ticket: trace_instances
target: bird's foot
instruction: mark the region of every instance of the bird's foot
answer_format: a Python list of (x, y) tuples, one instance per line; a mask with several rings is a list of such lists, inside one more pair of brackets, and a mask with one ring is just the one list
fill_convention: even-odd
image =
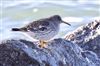
[(46, 46), (47, 42), (43, 41), (40, 40), (39, 47), (42, 48), (46, 48)]

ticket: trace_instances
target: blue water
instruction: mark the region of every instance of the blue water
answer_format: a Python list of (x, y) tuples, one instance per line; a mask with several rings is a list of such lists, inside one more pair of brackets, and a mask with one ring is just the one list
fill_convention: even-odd
[(68, 32), (75, 30), (78, 27), (86, 24), (86, 23), (96, 19), (100, 19), (100, 4), (99, 2), (100, 0), (61, 0), (63, 1), (55, 0), (37, 0), (39, 1), (33, 0), (19, 0), (21, 1), (15, 0), (0, 0), (0, 16), (1, 14), (0, 19), (0, 40), (2, 40), (16, 37), (17, 40), (17, 38), (28, 39), (26, 36), (19, 32), (12, 32), (11, 29), (13, 27), (20, 27), (25, 25), (26, 24), (38, 19), (48, 17), (52, 15), (53, 15), (57, 14), (61, 16), (64, 21), (68, 22), (73, 25), (70, 27), (64, 24), (61, 24), (60, 29), (61, 27), (59, 34), (55, 37), (61, 37), (65, 36)]

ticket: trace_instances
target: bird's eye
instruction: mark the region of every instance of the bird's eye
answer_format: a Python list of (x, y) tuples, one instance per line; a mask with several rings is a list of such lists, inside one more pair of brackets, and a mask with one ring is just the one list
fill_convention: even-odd
[(43, 31), (47, 29), (46, 27), (43, 27), (39, 28), (39, 30)]

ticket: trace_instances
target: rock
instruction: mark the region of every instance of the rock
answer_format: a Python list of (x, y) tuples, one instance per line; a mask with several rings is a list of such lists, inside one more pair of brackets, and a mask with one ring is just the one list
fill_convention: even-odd
[(20, 42), (16, 40), (17, 41), (11, 40), (12, 41), (8, 40), (6, 41), (5, 42), (0, 44), (0, 66), (39, 66), (39, 62), (29, 56), (27, 55), (29, 54), (27, 54), (23, 51), (21, 47), (24, 47), (20, 45), (22, 44), (18, 43)]
[(87, 50), (95, 52), (98, 56), (100, 59), (100, 20), (98, 21), (95, 20), (94, 22), (90, 22), (90, 23), (84, 26), (79, 27), (79, 28), (72, 32), (66, 35), (66, 39), (73, 42), (74, 43), (78, 44), (82, 49), (83, 47), (83, 50)]
[(95, 53), (94, 53), (90, 51), (83, 51), (77, 44), (73, 44), (73, 43), (67, 40), (63, 39), (56, 39), (49, 42), (48, 41), (48, 45), (47, 48), (40, 48), (37, 46), (37, 42), (33, 42), (35, 43), (25, 40), (20, 39), (18, 40), (6, 40), (1, 42), (0, 45), (0, 66), (100, 66), (100, 61)]

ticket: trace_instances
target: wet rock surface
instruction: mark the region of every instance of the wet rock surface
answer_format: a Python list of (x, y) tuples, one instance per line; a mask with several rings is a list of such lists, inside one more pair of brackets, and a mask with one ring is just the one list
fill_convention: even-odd
[[(34, 59), (33, 59), (30, 56), (28, 56), (29, 55), (22, 50), (20, 47), (18, 47), (17, 45), (21, 46), (20, 43), (18, 43), (18, 41), (14, 41), (14, 40), (7, 40), (7, 41), (5, 41), (4, 43), (0, 44), (0, 66), (39, 66), (39, 62)], [(18, 43), (18, 44), (17, 43)], [(15, 45), (16, 44), (16, 45)]]
[(56, 40), (52, 40), (51, 43), (50, 41), (47, 48), (44, 48), (42, 49), (37, 46), (37, 44), (33, 44), (32, 42), (24, 40), (9, 40), (3, 41), (0, 45), (0, 66), (98, 66), (100, 65), (100, 61), (95, 53), (87, 51), (84, 51), (76, 44), (71, 43), (71, 42), (64, 39), (54, 39)]
[(98, 56), (100, 59), (100, 20), (91, 22), (88, 24), (84, 26), (82, 26), (77, 29), (71, 33), (70, 32), (67, 36), (66, 34), (66, 39), (73, 42), (74, 43), (78, 44), (82, 49), (83, 47), (83, 50), (87, 50), (95, 52)]

